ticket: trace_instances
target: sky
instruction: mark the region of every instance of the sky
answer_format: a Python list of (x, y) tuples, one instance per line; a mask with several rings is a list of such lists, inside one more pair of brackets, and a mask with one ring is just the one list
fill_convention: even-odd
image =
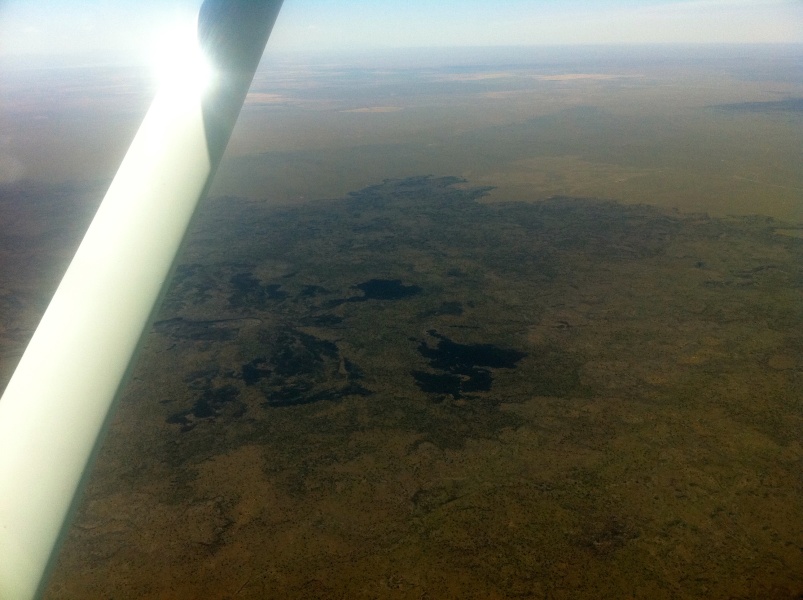
[[(320, 51), (404, 47), (660, 43), (803, 43), (803, 0), (437, 0), (285, 0), (270, 43), (274, 49)], [(149, 49), (175, 25), (196, 11), (202, 0), (0, 0), (0, 57), (32, 55), (47, 56), (74, 56), (99, 54), (135, 62), (146, 62)]]

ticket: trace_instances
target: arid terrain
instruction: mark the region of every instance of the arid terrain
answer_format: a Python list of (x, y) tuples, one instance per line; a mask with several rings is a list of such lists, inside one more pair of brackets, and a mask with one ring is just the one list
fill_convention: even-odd
[[(799, 598), (803, 592), (803, 412), (803, 217), (800, 47), (722, 49), (560, 50), (311, 59), (276, 57), (262, 65), (209, 198), (202, 203), (159, 314), (123, 396), (45, 597), (49, 599), (122, 598)], [(136, 71), (105, 71), (47, 74), (19, 70), (8, 75), (0, 133), (0, 378), (7, 381), (147, 105), (147, 85)]]

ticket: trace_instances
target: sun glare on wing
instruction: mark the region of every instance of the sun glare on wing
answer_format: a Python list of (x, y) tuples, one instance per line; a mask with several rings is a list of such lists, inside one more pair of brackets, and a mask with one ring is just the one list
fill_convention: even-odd
[(203, 52), (198, 42), (196, 22), (193, 22), (175, 27), (165, 33), (157, 44), (152, 59), (159, 87), (162, 91), (167, 89), (174, 93), (181, 95), (198, 95), (206, 91), (214, 80), (215, 74), (214, 68)]

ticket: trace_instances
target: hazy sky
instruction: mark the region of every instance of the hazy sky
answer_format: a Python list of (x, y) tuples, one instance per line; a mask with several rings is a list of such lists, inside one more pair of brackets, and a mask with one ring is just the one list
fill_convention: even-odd
[[(354, 0), (285, 0), (271, 43), (273, 48), (319, 50), (381, 47), (523, 45), (546, 44), (670, 42), (803, 42), (803, 1), (799, 0)], [(41, 54), (45, 55), (103, 53), (136, 61), (145, 56), (150, 45), (183, 16), (195, 10), (202, 0), (0, 0), (0, 55)]]

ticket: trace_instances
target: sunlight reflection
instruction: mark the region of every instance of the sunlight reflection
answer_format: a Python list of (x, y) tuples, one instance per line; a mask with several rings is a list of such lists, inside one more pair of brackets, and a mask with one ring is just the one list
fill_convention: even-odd
[(188, 95), (195, 96), (199, 95), (206, 91), (214, 81), (215, 75), (214, 69), (198, 43), (196, 22), (192, 22), (172, 29), (164, 35), (156, 45), (152, 60), (159, 87), (163, 91), (168, 90), (172, 93), (182, 96)]

